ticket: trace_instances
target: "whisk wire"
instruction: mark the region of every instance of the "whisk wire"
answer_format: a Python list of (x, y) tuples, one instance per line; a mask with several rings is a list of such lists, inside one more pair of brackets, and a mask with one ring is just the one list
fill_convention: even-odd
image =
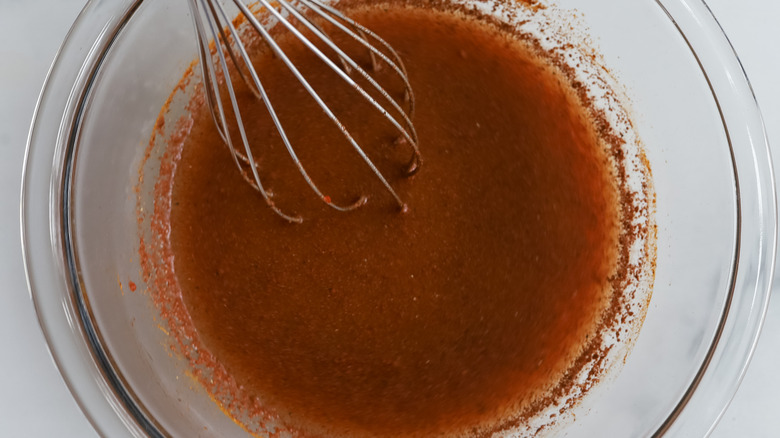
[[(373, 162), (358, 144), (347, 128), (326, 104), (321, 97), (289, 58), (244, 4), (239, 0), (233, 0), (246, 16), (250, 23), (262, 36), (274, 52), (282, 61), (326, 115), (339, 129), (345, 138), (360, 156), (396, 201), (401, 208), (406, 207), (403, 201)], [(266, 0), (260, 0), (270, 13), (280, 20), (292, 32), (297, 35), (301, 33), (296, 29)], [(337, 71), (342, 72), (335, 64), (323, 54), (329, 66)], [(295, 157), (295, 153), (290, 144), (288, 150), (300, 168), (300, 163)], [(353, 205), (357, 207), (365, 203), (364, 196)], [(333, 205), (329, 198), (320, 198), (329, 205)], [(311, 49), (320, 52), (314, 45)]]
[[(223, 42), (223, 47), (227, 52), (237, 72), (242, 80), (250, 89), (257, 99), (261, 99), (262, 97), (259, 91), (252, 82), (248, 80), (241, 66), (243, 64), (239, 61), (232, 48), (232, 44), (230, 44), (230, 40), (226, 34), (223, 27), (218, 25), (216, 27)], [(232, 39), (238, 44), (242, 44), (235, 30), (234, 26), (227, 26), (231, 33)], [(218, 13), (214, 6), (214, 2), (209, 0), (208, 5), (214, 17)], [(218, 3), (220, 14), (223, 18), (223, 21), (227, 21), (227, 16), (222, 5)]]
[[(414, 153), (406, 173), (413, 174), (422, 162), (415, 128), (411, 120), (415, 106), (415, 99), (401, 58), (391, 46), (375, 34), (319, 0), (277, 0), (278, 9), (268, 0), (259, 0), (259, 4), (269, 13), (268, 18), (280, 23), (344, 81), (356, 91), (395, 128), (412, 148)], [(259, 164), (254, 157), (240, 111), (227, 60), (228, 56), (239, 76), (255, 96), (263, 102), (290, 157), (312, 191), (326, 204), (339, 211), (351, 211), (367, 202), (367, 196), (361, 196), (353, 204), (342, 206), (334, 202), (319, 189), (305, 169), (285, 131), (243, 43), (242, 38), (219, 0), (190, 0), (197, 36), (207, 103), (218, 132), (230, 151), (231, 155), (243, 178), (260, 193), (269, 207), (286, 221), (301, 223), (303, 218), (285, 213), (274, 204), (271, 193), (264, 188), (261, 180)], [(231, 0), (248, 23), (282, 62), (332, 123), (336, 125), (346, 140), (358, 154), (402, 209), (407, 208), (403, 201), (349, 131), (277, 43), (268, 29), (241, 0)], [(403, 82), (405, 103), (410, 107), (408, 112), (360, 65), (339, 47), (303, 7), (312, 12), (346, 34), (368, 50), (374, 71), (378, 71), (381, 65), (377, 59), (381, 59)], [(235, 147), (222, 99), (220, 79), (222, 79), (232, 106), (232, 118), (239, 135), (244, 152)], [(289, 21), (287, 17), (293, 17), (335, 53), (343, 67), (341, 68)], [(350, 76), (354, 70), (401, 116), (401, 122)], [(373, 45), (369, 37), (382, 46), (394, 60)], [(251, 177), (244, 170), (249, 166)], [(211, 50), (210, 36), (215, 46)]]
[[(414, 93), (408, 79), (408, 75), (404, 64), (400, 56), (394, 48), (377, 34), (348, 17), (336, 9), (317, 0), (297, 0), (302, 4), (306, 5), (317, 14), (350, 36), (364, 46), (373, 55), (379, 56), (386, 63), (394, 69), (404, 82), (405, 88), (405, 92), (408, 93), (410, 108), (409, 113), (410, 117), (414, 117), (415, 107), (415, 102)], [(333, 19), (334, 16), (343, 22), (355, 29), (363, 35), (367, 35), (382, 45), (394, 58), (395, 62), (391, 61), (386, 55), (368, 42), (367, 38), (358, 36), (352, 31), (337, 20)]]
[[(250, 74), (256, 88), (260, 94), (260, 98), (264, 103), (281, 138), (298, 169), (311, 189), (317, 194), (319, 198), (335, 209), (341, 211), (347, 211), (355, 209), (364, 202), (362, 197), (357, 201), (351, 205), (345, 206), (341, 206), (335, 203), (325, 196), (311, 178), (303, 166), (293, 148), (278, 116), (256, 72), (253, 68), (247, 68)], [(234, 26), (228, 26), (244, 61), (248, 59), (248, 54), (244, 45), (239, 37), (238, 33)], [(250, 163), (253, 163), (252, 168), (255, 178), (259, 180), (256, 163), (251, 157), (248, 157)], [(228, 21), (227, 15), (221, 4), (217, 3), (218, 8), (223, 20)], [(247, 140), (244, 144), (248, 154), (251, 153)], [(236, 69), (241, 69), (237, 64)], [(242, 131), (242, 139), (245, 139)], [(224, 44), (228, 45), (227, 39)]]
[[(277, 0), (279, 4), (286, 9), (338, 55), (342, 62), (346, 62), (352, 69), (356, 71), (379, 93), (384, 97), (387, 101), (401, 116), (404, 120), (406, 127), (402, 126), (399, 122), (345, 72), (337, 68), (333, 62), (312, 43), (296, 30), (289, 23), (285, 24), (296, 36), (299, 40), (305, 44), (346, 82), (358, 92), (394, 126), (413, 147), (415, 154), (413, 161), (419, 161), (419, 151), (417, 147), (417, 135), (412, 122), (398, 102), (390, 96), (388, 92), (382, 87), (356, 62), (339, 47), (317, 26), (289, 2), (285, 0)], [(384, 61), (395, 67), (400, 75), (401, 69), (385, 56)], [(369, 51), (373, 57), (373, 51)], [(353, 34), (355, 38), (359, 37)]]
[[(353, 210), (365, 203), (367, 198), (361, 195), (356, 201), (349, 205), (345, 206), (340, 205), (335, 202), (328, 196), (324, 195), (308, 174), (293, 147), (283, 128), (282, 124), (267, 95), (254, 68), (249, 68), (250, 75), (258, 88), (261, 91), (262, 99), (277, 129), (288, 152), (299, 171), (309, 186), (322, 201), (336, 210), (344, 212)], [(290, 68), (295, 68), (266, 29), (258, 22), (247, 8), (244, 13), (248, 13), (247, 18), (277, 55)], [(248, 54), (242, 42), (234, 34), (237, 39), (237, 44), (245, 61), (249, 59)], [(296, 68), (293, 72), (300, 81), (306, 82)], [(240, 1), (234, 2), (241, 8), (246, 8)], [(230, 25), (231, 33), (237, 33), (234, 27)], [(220, 4), (221, 11), (224, 15), (224, 11)], [(255, 170), (255, 165), (251, 167)], [(248, 144), (246, 146), (248, 150)]]
[[(230, 98), (241, 139), (248, 159), (251, 163), (255, 163), (243, 123), (232, 83), (227, 75), (228, 68), (224, 52), (219, 42), (218, 19), (213, 8), (213, 3), (209, 0), (200, 0), (204, 9), (207, 7), (212, 8), (212, 15), (206, 13), (206, 20), (211, 34), (214, 40), (221, 68), (225, 77), (225, 82)], [(235, 152), (221, 99), (214, 65), (208, 67), (213, 92), (215, 96), (225, 140), (239, 169), (244, 174)], [(263, 186), (256, 165), (250, 166), (258, 190), (269, 207), (277, 214), (289, 222), (302, 223), (302, 217), (288, 215), (276, 206)], [(262, 93), (262, 86), (257, 82), (258, 88)], [(218, 8), (223, 12), (221, 5), (217, 4)], [(202, 25), (195, 24), (202, 31)], [(200, 18), (200, 11), (195, 11)], [(202, 37), (201, 44), (205, 44)], [(225, 45), (230, 43), (226, 40)], [(196, 22), (200, 22), (196, 17)]]
[[(226, 137), (214, 107), (217, 105), (212, 85), (212, 82), (216, 81), (216, 77), (212, 70), (213, 66), (211, 63), (207, 63), (201, 62), (201, 67), (204, 83), (204, 91), (211, 115), (219, 134), (226, 143), (227, 141)], [(201, 59), (209, 54), (208, 41), (203, 25), (200, 21), (200, 9), (196, 1), (190, 1), (190, 6), (198, 37), (198, 48)]]

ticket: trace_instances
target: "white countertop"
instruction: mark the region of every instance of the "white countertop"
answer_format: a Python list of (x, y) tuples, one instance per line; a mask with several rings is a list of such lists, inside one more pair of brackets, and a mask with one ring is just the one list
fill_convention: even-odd
[[(85, 0), (0, 0), (0, 139), (0, 273), (4, 286), (0, 298), (0, 437), (90, 437), (96, 434), (72, 398), (47, 351), (26, 286), (20, 247), (19, 198), (21, 172), (27, 133), (38, 94), (54, 55)], [(708, 0), (709, 5), (727, 33), (741, 58), (761, 106), (775, 158), (775, 167), (780, 168), (780, 79), (780, 0)], [(743, 383), (713, 436), (719, 438), (742, 437), (780, 437), (780, 347), (780, 282), (776, 282), (762, 337)]]

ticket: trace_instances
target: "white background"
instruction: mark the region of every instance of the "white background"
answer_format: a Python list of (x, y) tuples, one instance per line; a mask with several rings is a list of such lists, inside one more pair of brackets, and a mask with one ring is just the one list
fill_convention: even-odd
[[(20, 248), (19, 197), (21, 172), (27, 133), (37, 97), (52, 59), (85, 0), (0, 0), (0, 283), (0, 427), (0, 437), (91, 437), (96, 435), (72, 398), (48, 354), (26, 287)], [(761, 106), (775, 157), (780, 156), (780, 85), (780, 0), (708, 0), (709, 5), (727, 33), (741, 58)], [(770, 306), (762, 337), (744, 382), (713, 436), (719, 438), (742, 437), (780, 437), (780, 316), (779, 283), (773, 293), (775, 299)]]

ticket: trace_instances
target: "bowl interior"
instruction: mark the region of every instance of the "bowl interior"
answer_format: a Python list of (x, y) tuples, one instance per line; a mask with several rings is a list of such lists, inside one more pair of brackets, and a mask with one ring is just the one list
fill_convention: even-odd
[[(582, 403), (572, 408), (577, 420), (564, 425), (569, 436), (645, 436), (656, 432), (674, 411), (698, 376), (712, 349), (733, 293), (742, 234), (741, 224), (753, 215), (740, 204), (743, 190), (767, 190), (738, 182), (752, 177), (739, 174), (734, 148), (752, 148), (751, 144), (738, 144), (728, 135), (730, 126), (713, 83), (689, 44), (660, 3), (612, 0), (558, 1), (560, 8), (575, 8), (582, 13), (575, 24), (587, 28), (611, 72), (632, 104), (632, 121), (643, 142), (652, 171), (657, 197), (657, 265), (654, 291), (644, 325), (622, 370), (594, 387)], [(138, 410), (127, 418), (147, 418), (145, 428), (174, 436), (228, 436), (243, 431), (224, 414), (187, 372), (186, 363), (169, 349), (164, 320), (152, 302), (140, 267), (137, 207), (152, 212), (155, 178), (164, 149), (160, 140), (171, 135), (192, 88), (181, 90), (170, 103), (165, 125), (156, 124), (160, 110), (197, 54), (191, 20), (184, 1), (164, 0), (143, 3), (130, 15), (97, 66), (82, 99), (72, 141), (63, 147), (67, 171), (61, 183), (65, 210), (51, 218), (71, 239), (66, 252), (77, 276), (67, 289), (87, 310), (86, 319), (92, 322), (93, 341), (103, 352), (98, 357), (126, 404), (113, 407), (118, 411)], [(139, 168), (148, 154), (143, 180), (139, 185)], [(158, 141), (149, 145), (150, 136), (156, 131)], [(145, 238), (144, 245), (157, 244)]]

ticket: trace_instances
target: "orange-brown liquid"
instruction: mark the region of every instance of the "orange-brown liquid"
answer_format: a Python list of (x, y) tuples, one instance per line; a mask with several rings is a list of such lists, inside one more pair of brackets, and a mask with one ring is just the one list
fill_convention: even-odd
[[(351, 15), (384, 38), (403, 56), (417, 99), (416, 125), (425, 162), (417, 175), (407, 178), (402, 170), (409, 157), (409, 146), (393, 143), (399, 134), (378, 118), (307, 51), (291, 43), (286, 50), (349, 128), (411, 208), (402, 214), (346, 142), (275, 58), (260, 54), (255, 60), (292, 142), (313, 178), (335, 202), (346, 203), (369, 193), (369, 204), (352, 213), (338, 213), (313, 196), (291, 163), (262, 104), (241, 90), (242, 110), (266, 185), (273, 191), (277, 206), (304, 217), (302, 225), (289, 224), (275, 215), (241, 177), (203, 107), (182, 152), (175, 176), (170, 225), (176, 275), (188, 310), (202, 342), (243, 389), (278, 413), (288, 426), (305, 432), (396, 436), (477, 431), (481, 427), (493, 427), (522, 412), (555, 386), (591, 337), (609, 298), (609, 278), (616, 270), (619, 226), (615, 176), (588, 114), (563, 76), (524, 45), (486, 24), (447, 13), (415, 9), (365, 9)], [(386, 74), (394, 94), (400, 90)]]

